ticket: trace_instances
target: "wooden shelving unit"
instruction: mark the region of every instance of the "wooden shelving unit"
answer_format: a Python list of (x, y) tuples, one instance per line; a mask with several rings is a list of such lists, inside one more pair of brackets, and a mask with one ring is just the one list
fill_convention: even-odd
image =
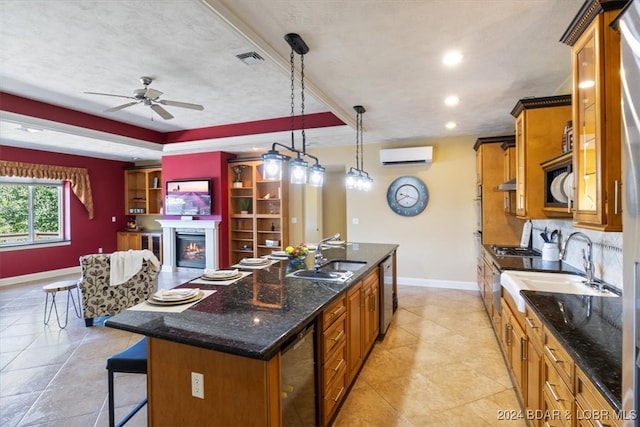
[(162, 207), (162, 181), (161, 176), (162, 172), (161, 168), (139, 168), (125, 170), (125, 215), (159, 215)]

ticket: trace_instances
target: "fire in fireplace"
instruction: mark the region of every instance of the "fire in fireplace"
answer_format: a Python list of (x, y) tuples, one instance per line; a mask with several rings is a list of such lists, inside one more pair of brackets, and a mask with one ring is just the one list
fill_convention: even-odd
[(204, 233), (198, 233), (190, 232), (188, 233), (176, 233), (176, 264), (178, 267), (197, 268), (204, 269), (206, 265), (205, 254), (205, 237)]

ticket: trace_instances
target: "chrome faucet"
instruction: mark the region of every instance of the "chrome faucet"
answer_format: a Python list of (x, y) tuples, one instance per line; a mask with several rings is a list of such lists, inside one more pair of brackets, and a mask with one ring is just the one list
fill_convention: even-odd
[(318, 242), (315, 255), (314, 270), (318, 270), (322, 265), (322, 264), (325, 260), (323, 257), (321, 247), (322, 249), (322, 244), (328, 241), (340, 239), (340, 233), (337, 233), (332, 236), (323, 239)]
[(582, 249), (583, 265), (585, 270), (586, 280), (587, 285), (601, 289), (601, 285), (594, 281), (594, 269), (592, 255), (592, 248), (593, 244), (589, 237), (585, 234), (581, 232), (573, 232), (568, 236), (560, 253), (560, 259), (563, 260), (565, 259), (567, 247), (570, 240), (574, 237), (580, 237), (587, 242), (587, 250)]

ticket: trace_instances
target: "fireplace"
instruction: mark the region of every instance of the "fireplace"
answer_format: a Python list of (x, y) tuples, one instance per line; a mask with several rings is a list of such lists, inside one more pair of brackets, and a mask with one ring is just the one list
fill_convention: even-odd
[(175, 234), (176, 242), (176, 249), (175, 253), (176, 257), (176, 267), (196, 268), (203, 269), (206, 267), (206, 244), (204, 231), (200, 232), (195, 230), (183, 231), (179, 231), (177, 230)]
[(176, 234), (184, 233), (189, 234), (204, 234), (204, 258), (205, 260), (204, 267), (197, 268), (218, 269), (218, 232), (219, 220), (169, 220), (162, 219), (156, 221), (161, 225), (163, 232), (163, 262), (162, 271), (173, 272), (177, 271), (178, 266), (177, 261), (179, 249), (177, 245), (177, 241)]

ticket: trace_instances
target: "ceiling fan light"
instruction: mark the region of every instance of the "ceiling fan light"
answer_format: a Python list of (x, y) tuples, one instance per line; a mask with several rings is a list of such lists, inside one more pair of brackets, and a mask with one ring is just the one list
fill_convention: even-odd
[(309, 184), (314, 187), (322, 187), (324, 179), (325, 168), (320, 165), (316, 163), (309, 170)]
[(290, 184), (307, 184), (308, 163), (300, 158), (297, 158), (289, 162)]

